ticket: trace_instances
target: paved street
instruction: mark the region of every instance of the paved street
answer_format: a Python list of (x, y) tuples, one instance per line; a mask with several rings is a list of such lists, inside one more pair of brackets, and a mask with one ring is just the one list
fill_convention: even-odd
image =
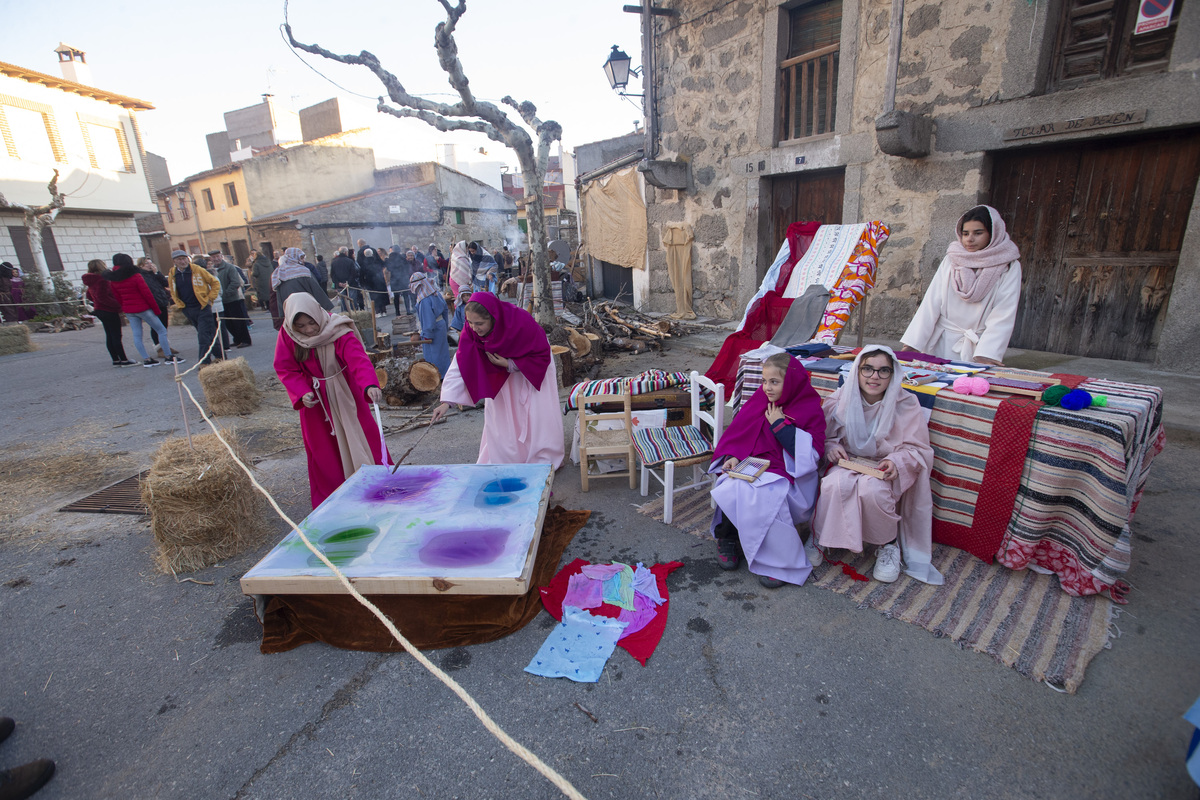
[[(1116, 621), (1120, 634), (1095, 658), (1077, 695), (1061, 694), (977, 653), (813, 587), (765, 590), (744, 569), (730, 575), (717, 570), (711, 543), (636, 513), (640, 498), (620, 481), (598, 481), (584, 494), (570, 462), (556, 475), (554, 502), (594, 512), (562, 558), (685, 563), (670, 579), (671, 611), (663, 641), (644, 669), (618, 648), (596, 685), (538, 678), (522, 671), (553, 623), (544, 612), (522, 631), (490, 644), (429, 653), (510, 733), (591, 798), (1195, 798), (1182, 758), (1192, 729), (1180, 717), (1200, 693), (1200, 608), (1196, 522), (1200, 509), (1200, 380), (1125, 364), (1023, 353), (1010, 364), (1089, 370), (1166, 387), (1167, 449), (1157, 460), (1135, 521), (1130, 601)], [(0, 767), (52, 756), (59, 772), (36, 798), (554, 798), (560, 793), (487, 733), (463, 704), (407, 655), (345, 652), (316, 643), (270, 657), (259, 653), (260, 628), (237, 580), (271, 545), (178, 580), (155, 570), (149, 524), (131, 516), (56, 513), (53, 509), (145, 468), (165, 435), (183, 433), (179, 399), (168, 367), (112, 369), (100, 329), (34, 337), (38, 351), (0, 358), (0, 391), (6, 423), (0, 430), (0, 471), (11, 488), (0, 510), (1, 714), (15, 717), (19, 727), (0, 748)], [(298, 424), (270, 370), (275, 338), (266, 314), (255, 312), (254, 347), (242, 351), (267, 392), (261, 411), (232, 421), (259, 456), (299, 443)], [(413, 452), (410, 463), (473, 462), (483, 413), (454, 414)], [(263, 483), (298, 520), (309, 510), (304, 453), (279, 451), (258, 465)], [(675, 342), (669, 352), (616, 359), (606, 374), (630, 374), (651, 367), (704, 370), (720, 337), (716, 332)], [(191, 366), (197, 357), (194, 331), (172, 328), (173, 341)], [(389, 437), (392, 453), (401, 453), (416, 441), (419, 431)]]

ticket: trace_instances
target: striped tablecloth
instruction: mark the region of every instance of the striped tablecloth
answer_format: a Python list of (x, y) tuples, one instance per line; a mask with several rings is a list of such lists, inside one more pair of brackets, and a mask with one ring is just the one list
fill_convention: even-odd
[[(994, 559), (1015, 570), (1034, 565), (1055, 572), (1064, 591), (1072, 595), (1107, 593), (1120, 603), (1126, 585), (1120, 580), (1130, 565), (1130, 525), (1155, 456), (1163, 449), (1162, 390), (1154, 387), (1059, 374), (1064, 383), (1107, 396), (1107, 405), (1071, 412), (1024, 396), (993, 393), (983, 396), (961, 395), (946, 388), (935, 395), (928, 427), (935, 457), (931, 479), (934, 509), (933, 540), (971, 552), (989, 563)], [(837, 388), (837, 375), (812, 373), (812, 385), (825, 398)], [(1048, 376), (1044, 373), (1027, 372), (1031, 378)]]

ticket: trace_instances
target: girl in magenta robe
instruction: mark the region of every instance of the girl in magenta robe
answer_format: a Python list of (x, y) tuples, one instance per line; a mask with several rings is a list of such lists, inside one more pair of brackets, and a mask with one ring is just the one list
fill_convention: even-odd
[(362, 465), (385, 463), (382, 439), (369, 404), (383, 399), (374, 368), (350, 319), (324, 310), (310, 294), (297, 292), (286, 299), (284, 310), (284, 322), (278, 336), (274, 363), (277, 374), (295, 408), (299, 411), (303, 439), (308, 460), (311, 501), (315, 509)]

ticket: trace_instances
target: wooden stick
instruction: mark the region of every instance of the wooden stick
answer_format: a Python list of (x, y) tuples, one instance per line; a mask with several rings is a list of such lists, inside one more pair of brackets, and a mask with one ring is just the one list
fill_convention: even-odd
[(432, 429), (433, 425), (432, 420), (426, 430), (413, 446), (410, 447), (397, 461), (393, 469), (391, 474), (394, 474), (400, 465), (423, 440)]

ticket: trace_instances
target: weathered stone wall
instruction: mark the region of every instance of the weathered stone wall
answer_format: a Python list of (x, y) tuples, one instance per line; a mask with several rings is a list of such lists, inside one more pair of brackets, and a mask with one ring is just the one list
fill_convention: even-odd
[(743, 265), (749, 187), (745, 176), (731, 167), (735, 161), (757, 147), (755, 133), (762, 98), (761, 93), (761, 45), (765, 14), (774, 4), (766, 0), (728, 3), (709, 1), (679, 4), (681, 16), (659, 22), (657, 45), (661, 147), (656, 159), (689, 161), (693, 186), (682, 192), (647, 187), (649, 270), (650, 289), (646, 305), (652, 311), (674, 311), (675, 303), (666, 268), (666, 255), (660, 239), (664, 223), (685, 222), (693, 228), (693, 302), (698, 314), (725, 317), (740, 316), (738, 273), (755, 265)]

